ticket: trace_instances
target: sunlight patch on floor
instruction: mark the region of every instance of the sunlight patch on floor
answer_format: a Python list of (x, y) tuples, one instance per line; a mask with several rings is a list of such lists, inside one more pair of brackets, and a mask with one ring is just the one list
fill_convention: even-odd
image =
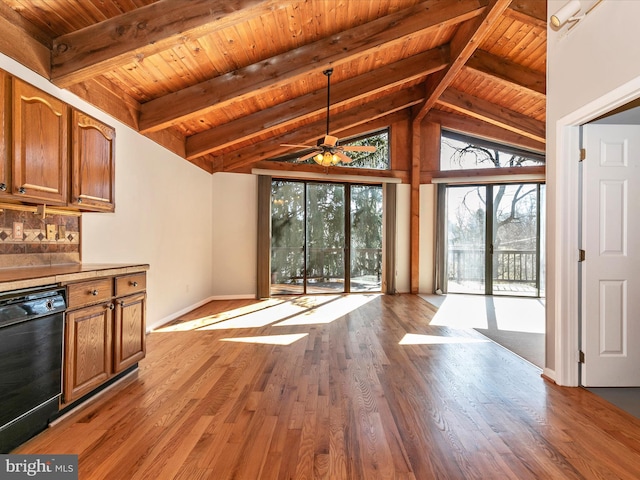
[(344, 316), (378, 297), (380, 294), (364, 295), (347, 295), (314, 309), (305, 312), (276, 324), (273, 326), (297, 326), (317, 324), (328, 324)]
[(275, 345), (290, 345), (299, 340), (309, 335), (307, 332), (303, 334), (295, 334), (275, 335), (259, 336), (249, 337), (227, 338), (220, 339), (220, 341), (244, 343), (253, 343)]
[(200, 330), (217, 330), (228, 329), (251, 328), (261, 327), (292, 317), (296, 318), (302, 314), (324, 303), (329, 302), (338, 296), (328, 296), (324, 297), (314, 297), (312, 302), (312, 297), (299, 298), (287, 300), (283, 303), (255, 312), (200, 328)]
[[(485, 302), (485, 297), (481, 296), (467, 295), (456, 295), (455, 301), (446, 296), (421, 296), (422, 298), (439, 307), (430, 324), (438, 326), (447, 326), (455, 328), (488, 328), (487, 312)], [(434, 297), (432, 302), (431, 297)]]
[(437, 311), (430, 324), (440, 326), (447, 326), (455, 328), (472, 328), (484, 330), (494, 330), (545, 334), (545, 310), (544, 299), (515, 297), (454, 294), (447, 295), (421, 295), (419, 296), (436, 307)]
[(487, 343), (491, 341), (488, 339), (465, 337), (451, 337), (416, 334), (406, 334), (399, 343), (401, 345), (424, 345), (447, 344), (479, 343)]
[(184, 322), (155, 329), (154, 332), (166, 332), (189, 331), (195, 330), (234, 318), (252, 313), (278, 305), (286, 301), (282, 299), (268, 299), (255, 304), (250, 305), (219, 313), (220, 314), (211, 315)]
[(545, 334), (545, 307), (543, 301), (539, 299), (530, 299), (499, 297), (493, 297), (493, 303), (495, 310), (495, 316), (498, 330), (531, 333)]

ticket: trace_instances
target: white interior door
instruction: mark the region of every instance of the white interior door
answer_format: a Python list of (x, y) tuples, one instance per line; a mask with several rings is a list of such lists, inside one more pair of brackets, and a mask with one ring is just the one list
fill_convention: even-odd
[(586, 149), (586, 158), (583, 163), (583, 247), (587, 257), (582, 266), (582, 350), (586, 356), (582, 368), (582, 385), (587, 386), (640, 386), (640, 252), (638, 247), (640, 243), (640, 126), (626, 125), (586, 125), (583, 130), (583, 144)]

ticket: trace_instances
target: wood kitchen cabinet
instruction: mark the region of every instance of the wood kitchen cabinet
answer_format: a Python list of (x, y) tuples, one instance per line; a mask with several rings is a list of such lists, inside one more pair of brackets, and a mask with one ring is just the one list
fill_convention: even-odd
[(12, 104), (11, 91), (11, 77), (7, 72), (0, 70), (0, 166), (0, 198), (5, 196), (10, 195), (11, 185), (11, 117)]
[(115, 183), (114, 165), (115, 129), (78, 110), (72, 109), (72, 147), (71, 170), (71, 194), (69, 204), (82, 210), (95, 211), (106, 211), (113, 212), (115, 207), (114, 199)]
[(139, 272), (132, 274), (97, 278), (67, 285), (67, 303), (63, 391), (63, 407), (81, 398), (144, 358), (146, 351), (146, 272)]
[(66, 205), (68, 196), (68, 106), (60, 100), (13, 76), (12, 81), (13, 114), (12, 147), (13, 154), (12, 169), (12, 185), (11, 192), (24, 202), (33, 201), (49, 204)]
[(66, 313), (66, 326), (63, 399), (64, 403), (69, 403), (90, 392), (109, 379), (112, 371), (112, 337), (113, 311), (108, 307), (112, 303), (107, 304), (103, 303)]
[(64, 363), (63, 398), (64, 403), (69, 403), (92, 391), (110, 378), (112, 373), (113, 331), (113, 311), (114, 307), (112, 303), (113, 292), (112, 277), (107, 277), (67, 285), (67, 303)]
[(115, 302), (115, 327), (114, 350), (114, 369), (116, 373), (122, 371), (141, 360), (146, 355), (146, 296), (145, 292), (146, 286), (146, 273), (138, 273), (115, 278), (116, 297)]

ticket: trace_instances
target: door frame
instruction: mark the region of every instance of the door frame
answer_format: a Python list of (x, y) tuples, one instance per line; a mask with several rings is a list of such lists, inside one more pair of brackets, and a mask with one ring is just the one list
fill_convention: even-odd
[[(580, 126), (640, 97), (640, 76), (559, 119), (556, 124), (549, 126), (556, 138), (555, 150), (548, 155), (547, 171), (554, 173), (547, 180), (547, 280), (551, 285), (546, 289), (547, 305), (547, 332), (553, 332), (553, 337), (548, 336), (547, 353), (543, 375), (563, 386), (579, 386), (579, 346), (581, 322), (580, 315), (580, 285), (578, 261), (580, 222), (579, 192)], [(554, 324), (550, 324), (549, 311), (553, 311)]]

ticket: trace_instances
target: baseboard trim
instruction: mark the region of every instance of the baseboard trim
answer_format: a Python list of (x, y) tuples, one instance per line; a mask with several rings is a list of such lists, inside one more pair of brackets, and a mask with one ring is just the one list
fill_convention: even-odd
[(541, 373), (542, 378), (546, 380), (555, 384), (557, 384), (555, 371), (548, 368), (544, 368), (542, 375)]
[(256, 299), (256, 295), (254, 294), (239, 294), (235, 295), (221, 295), (211, 296), (210, 299), (213, 300), (237, 300), (252, 299)]
[(184, 308), (179, 311), (174, 313), (147, 326), (147, 333), (165, 325), (170, 322), (188, 313), (197, 308), (206, 304), (215, 299), (213, 296), (209, 297), (189, 306)]
[(242, 294), (238, 295), (213, 295), (196, 303), (182, 309), (147, 326), (147, 334), (154, 330), (159, 328), (180, 317), (212, 301), (219, 300), (233, 300), (256, 299), (255, 294)]

